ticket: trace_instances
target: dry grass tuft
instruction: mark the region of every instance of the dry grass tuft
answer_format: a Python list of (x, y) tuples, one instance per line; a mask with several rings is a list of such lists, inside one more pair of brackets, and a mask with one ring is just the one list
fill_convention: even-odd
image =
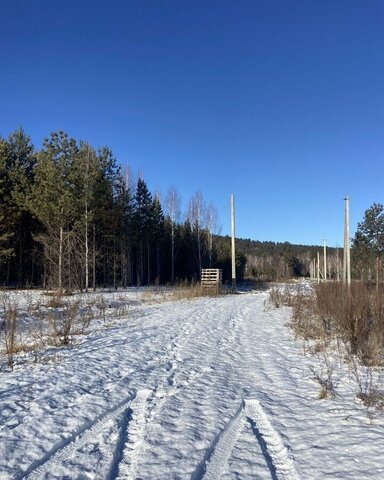
[(175, 286), (172, 291), (171, 295), (171, 299), (173, 300), (192, 299), (204, 296), (204, 293), (200, 285), (201, 284), (193, 283), (189, 285), (182, 283)]
[(64, 306), (65, 304), (63, 300), (62, 295), (57, 292), (55, 292), (47, 296), (49, 296), (50, 297), (46, 305), (49, 308), (60, 308)]

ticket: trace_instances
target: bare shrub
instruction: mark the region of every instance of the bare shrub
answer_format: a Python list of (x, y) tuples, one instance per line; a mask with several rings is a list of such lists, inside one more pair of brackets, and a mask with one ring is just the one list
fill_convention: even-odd
[(46, 346), (48, 342), (46, 336), (46, 331), (44, 327), (45, 326), (46, 314), (45, 308), (43, 306), (41, 300), (37, 300), (39, 301), (28, 303), (27, 311), (29, 315), (33, 317), (33, 323), (30, 327), (29, 335), (29, 339), (32, 343), (28, 348), (33, 349), (40, 348)]
[(301, 293), (296, 290), (295, 285), (292, 286), (287, 284), (283, 286), (285, 287), (279, 286), (275, 286), (270, 289), (269, 294), (269, 303), (275, 308), (279, 308), (283, 306), (287, 306), (291, 307), (295, 305), (297, 296)]
[(283, 306), (287, 306), (292, 308), (292, 317), (288, 324), (292, 328), (295, 333), (296, 338), (302, 338), (305, 340), (324, 338), (324, 329), (322, 324), (319, 320), (317, 312), (315, 295), (313, 291), (303, 291), (299, 289), (294, 285), (285, 285), (285, 287), (273, 287), (269, 292), (269, 304), (276, 308)]
[(8, 365), (13, 371), (14, 363), (14, 355), (17, 351), (16, 346), (16, 325), (18, 313), (17, 307), (15, 303), (8, 302), (3, 305), (4, 317), (2, 327), (4, 337), (5, 349), (8, 359)]
[(116, 310), (116, 314), (114, 315), (119, 318), (127, 315), (129, 311), (129, 304), (125, 303), (123, 303), (118, 306)]
[(70, 344), (71, 336), (75, 333), (74, 328), (76, 324), (76, 320), (79, 315), (79, 302), (74, 302), (69, 304), (64, 308), (60, 310), (51, 310), (49, 317), (49, 321), (52, 331), (55, 345), (66, 345)]
[(314, 366), (309, 366), (312, 373), (312, 379), (319, 383), (321, 388), (318, 397), (319, 399), (334, 398), (336, 397), (336, 393), (335, 386), (333, 380), (333, 369), (327, 368), (324, 372), (324, 370), (320, 371), (316, 370)]
[(384, 394), (381, 383), (381, 376), (384, 363), (384, 290), (376, 288), (365, 282), (353, 282), (349, 288), (341, 283), (325, 282), (313, 287), (312, 292), (307, 295), (297, 297), (297, 302), (293, 304), (293, 313), (290, 325), (294, 330), (296, 335), (307, 340), (315, 340), (310, 349), (310, 353), (322, 356), (320, 370), (311, 369), (314, 378), (321, 386), (320, 397), (324, 398), (335, 395), (335, 385), (333, 379), (334, 365), (328, 352), (328, 345), (338, 345), (339, 355), (341, 346), (345, 355), (344, 359), (350, 367), (357, 386), (357, 396), (366, 407), (369, 419), (375, 413), (384, 411)]
[(291, 322), (289, 322), (289, 326), (293, 329), (297, 338), (302, 338), (305, 340), (313, 340), (324, 339), (326, 336), (326, 331), (322, 322), (320, 322), (318, 316), (316, 315), (315, 300), (316, 302), (313, 292), (306, 294), (301, 293), (296, 296), (295, 300), (291, 305), (293, 309)]
[(380, 367), (377, 367), (361, 365), (359, 359), (355, 356), (351, 356), (349, 359), (349, 364), (351, 368), (352, 375), (357, 385), (358, 389), (356, 396), (363, 404), (365, 406), (368, 418), (372, 421), (375, 415), (383, 413), (384, 409), (384, 392), (382, 380), (382, 372)]
[(65, 305), (62, 298), (62, 294), (60, 292), (56, 292), (56, 291), (49, 294), (49, 298), (50, 297), (46, 305), (47, 307), (52, 308), (60, 308), (64, 306)]
[(90, 325), (91, 321), (93, 317), (92, 308), (88, 305), (82, 308), (79, 308), (79, 316), (80, 330), (81, 334), (85, 334), (88, 329)]
[(383, 363), (384, 333), (384, 295), (367, 284), (360, 282), (355, 282), (348, 288), (340, 283), (329, 282), (316, 285), (311, 293), (299, 294), (289, 303), (293, 308), (292, 320), (290, 324), (297, 336), (307, 339), (331, 336), (338, 338), (343, 342), (349, 355), (357, 355), (361, 362), (366, 365), (378, 365)]
[(283, 297), (281, 291), (282, 290), (277, 287), (272, 287), (269, 293), (269, 301), (272, 306), (276, 308), (280, 308), (283, 304)]
[(156, 296), (154, 291), (149, 288), (148, 288), (144, 290), (141, 295), (141, 299), (142, 301), (147, 303), (151, 303), (156, 301)]
[(368, 283), (360, 282), (353, 282), (349, 288), (339, 283), (327, 283), (318, 285), (315, 289), (316, 295), (316, 312), (325, 329), (331, 331), (343, 341), (350, 355), (356, 355), (363, 365), (375, 365), (382, 364), (383, 360), (384, 334), (384, 304), (383, 292), (371, 287)]
[(98, 297), (96, 304), (97, 309), (99, 310), (99, 314), (103, 320), (104, 323), (106, 323), (106, 311), (107, 305), (105, 299), (103, 295), (102, 295)]
[(336, 390), (337, 388), (336, 372), (339, 364), (339, 349), (335, 347), (334, 342), (328, 335), (324, 335), (314, 342), (309, 350), (318, 360), (317, 368), (312, 364), (309, 368), (312, 374), (312, 379), (320, 385), (319, 399), (334, 398), (337, 396)]

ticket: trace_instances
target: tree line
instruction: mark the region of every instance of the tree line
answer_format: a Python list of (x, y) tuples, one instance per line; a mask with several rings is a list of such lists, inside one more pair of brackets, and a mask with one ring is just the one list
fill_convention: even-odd
[[(135, 183), (127, 171), (123, 170), (108, 147), (96, 149), (88, 143), (71, 138), (63, 131), (53, 132), (44, 141), (41, 150), (36, 150), (27, 134), (20, 127), (7, 138), (0, 137), (0, 284), (8, 286), (40, 286), (47, 288), (88, 290), (88, 288), (173, 283), (178, 280), (198, 280), (201, 268), (216, 267), (230, 271), (230, 241), (218, 243), (215, 233), (217, 226), (217, 214), (214, 205), (206, 203), (201, 192), (197, 192), (189, 201), (187, 214), (181, 217), (181, 199), (176, 188), (171, 186), (163, 202), (158, 194), (152, 195), (144, 179), (140, 177)], [(244, 258), (238, 254), (239, 276), (244, 268)]]
[[(51, 133), (39, 151), (34, 147), (29, 136), (20, 128), (5, 138), (0, 137), (0, 286), (36, 286), (48, 288), (85, 290), (89, 288), (174, 283), (181, 280), (199, 280), (201, 268), (222, 267), (224, 280), (231, 280), (231, 253), (230, 238), (217, 235), (217, 213), (214, 205), (206, 203), (201, 192), (197, 192), (189, 201), (186, 214), (182, 215), (180, 196), (175, 186), (170, 188), (162, 200), (159, 194), (152, 194), (143, 178), (134, 181), (131, 175), (119, 165), (111, 150), (107, 147), (96, 149), (87, 142), (75, 140), (62, 131)], [(323, 247), (237, 239), (236, 250), (237, 277), (240, 281), (244, 277), (271, 280), (310, 276), (310, 264)], [(383, 276), (384, 234), (384, 205), (375, 202), (365, 213), (352, 240), (352, 277), (358, 279), (381, 281)], [(329, 278), (341, 278), (342, 249), (327, 248)]]
[[(310, 277), (311, 271), (311, 265), (319, 252), (322, 258), (323, 252), (323, 246), (291, 244), (287, 242), (258, 241), (247, 239), (239, 239), (237, 242), (238, 248), (246, 254), (247, 264), (246, 270), (247, 276), (267, 281), (284, 280), (297, 277)], [(327, 256), (328, 274), (329, 278), (337, 279), (341, 276), (342, 256), (342, 249), (327, 247)]]
[[(282, 243), (276, 242), (264, 242), (247, 239), (237, 239), (237, 247), (246, 255), (246, 276), (269, 281), (286, 279), (294, 277), (309, 277), (311, 272), (311, 265), (319, 252), (320, 258), (320, 265), (323, 269), (323, 246), (296, 245), (286, 242)], [(376, 283), (377, 285), (383, 281), (384, 273), (383, 259), (384, 255), (384, 205), (380, 203), (373, 203), (364, 213), (363, 220), (358, 223), (356, 231), (351, 239), (351, 261), (352, 279), (363, 280)], [(340, 280), (342, 276), (343, 249), (336, 247), (327, 247), (327, 275), (328, 279)]]

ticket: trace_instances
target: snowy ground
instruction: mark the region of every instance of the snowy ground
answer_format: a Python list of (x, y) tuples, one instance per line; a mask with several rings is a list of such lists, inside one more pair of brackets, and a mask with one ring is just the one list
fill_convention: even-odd
[(77, 336), (73, 344), (66, 347), (51, 347), (18, 356), (14, 372), (7, 371), (2, 357), (0, 401), (0, 479), (211, 479), (384, 479), (383, 420), (379, 417), (369, 424), (363, 406), (354, 399), (356, 386), (347, 374), (338, 379), (338, 396), (334, 399), (318, 400), (319, 385), (314, 382), (309, 368), (314, 359), (303, 355), (302, 348), (285, 325), (291, 313), (288, 308), (274, 309), (268, 306), (268, 292), (256, 292), (212, 298), (156, 302), (133, 301), (139, 294), (131, 291), (132, 307), (117, 319), (95, 324), (88, 335)]

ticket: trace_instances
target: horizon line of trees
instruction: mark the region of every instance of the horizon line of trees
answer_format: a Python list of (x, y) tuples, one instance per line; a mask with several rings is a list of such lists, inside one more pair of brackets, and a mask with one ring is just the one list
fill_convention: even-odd
[[(96, 149), (88, 143), (71, 138), (61, 130), (50, 134), (39, 151), (35, 149), (29, 136), (20, 127), (6, 139), (0, 136), (0, 284), (4, 286), (39, 286), (47, 288), (86, 290), (90, 288), (173, 283), (178, 280), (199, 280), (201, 268), (215, 267), (224, 269), (224, 278), (230, 277), (230, 242), (217, 240), (217, 213), (213, 204), (206, 205), (202, 193), (198, 192), (190, 199), (187, 213), (181, 219), (181, 199), (175, 187), (171, 186), (163, 203), (158, 194), (152, 195), (143, 177), (134, 182), (128, 170), (123, 171), (108, 146)], [(237, 260), (240, 279), (245, 267), (245, 258), (239, 253)]]
[[(0, 136), (0, 286), (36, 287), (85, 290), (89, 288), (174, 283), (181, 280), (199, 281), (201, 268), (222, 268), (224, 281), (231, 281), (231, 237), (217, 235), (217, 213), (214, 205), (205, 203), (202, 193), (198, 191), (189, 201), (187, 211), (182, 217), (180, 195), (174, 186), (170, 187), (163, 201), (158, 194), (152, 195), (143, 177), (135, 181), (127, 169), (123, 170), (108, 147), (96, 149), (86, 142), (75, 140), (62, 131), (51, 133), (40, 150), (36, 150), (27, 134), (20, 127), (6, 139)], [(310, 263), (322, 247), (236, 239), (236, 251), (237, 276), (240, 281), (244, 276), (264, 280), (276, 280), (310, 275)], [(352, 278), (379, 282), (383, 280), (384, 233), (384, 205), (375, 202), (365, 213), (352, 240)], [(328, 271), (331, 278), (341, 278), (342, 249), (328, 248)]]
[[(264, 242), (247, 239), (238, 239), (237, 244), (246, 257), (247, 261), (246, 272), (247, 276), (267, 281), (282, 280), (294, 277), (310, 277), (312, 265), (319, 251), (321, 268), (323, 268), (323, 246), (294, 245), (287, 242), (282, 243), (276, 242)], [(380, 203), (373, 203), (364, 213), (363, 220), (358, 223), (355, 234), (351, 239), (351, 267), (352, 279), (369, 281), (378, 285), (384, 280), (384, 205)], [(342, 280), (343, 248), (327, 247), (327, 279)]]

